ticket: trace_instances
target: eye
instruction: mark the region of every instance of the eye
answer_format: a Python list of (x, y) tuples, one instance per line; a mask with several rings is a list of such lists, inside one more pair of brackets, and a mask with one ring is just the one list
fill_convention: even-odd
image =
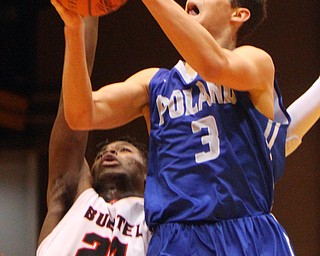
[(123, 152), (132, 152), (132, 150), (131, 149), (126, 147), (123, 147), (118, 151)]
[(95, 158), (95, 160), (97, 160), (102, 157), (103, 153), (104, 152), (101, 152), (97, 154)]

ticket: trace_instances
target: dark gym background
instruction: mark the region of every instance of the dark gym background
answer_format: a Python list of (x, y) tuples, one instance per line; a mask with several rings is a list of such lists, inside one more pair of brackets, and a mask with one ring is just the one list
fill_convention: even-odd
[[(2, 0), (0, 15), (1, 50), (0, 55), (0, 124), (0, 149), (34, 149), (39, 155), (39, 169), (38, 173), (39, 193), (39, 230), (46, 212), (45, 199), (47, 180), (47, 152), (50, 130), (56, 113), (61, 83), (64, 49), (63, 22), (47, 0)], [(272, 55), (277, 71), (276, 75), (280, 85), (285, 105), (288, 106), (305, 91), (316, 80), (320, 73), (320, 39), (319, 0), (297, 0), (285, 1), (269, 0), (268, 19), (247, 42), (264, 49)], [(130, 0), (119, 12), (100, 18), (100, 31), (95, 64), (92, 78), (95, 89), (106, 83), (123, 80), (140, 69), (153, 66), (172, 67), (179, 57), (158, 26), (140, 1)], [(297, 255), (320, 256), (320, 177), (319, 122), (305, 136), (302, 144), (287, 160), (285, 175), (277, 185), (273, 213), (287, 231)], [(137, 120), (124, 127), (108, 131), (95, 131), (90, 134), (87, 156), (91, 163), (98, 142), (106, 137), (113, 139), (128, 134), (147, 144), (148, 138), (143, 120)], [(178, 2), (184, 5), (184, 0)]]

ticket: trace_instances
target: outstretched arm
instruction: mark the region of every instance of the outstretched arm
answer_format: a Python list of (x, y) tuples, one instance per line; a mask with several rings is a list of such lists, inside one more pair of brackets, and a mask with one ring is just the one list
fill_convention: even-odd
[(291, 122), (289, 126), (288, 131), (286, 142), (286, 156), (290, 155), (301, 143), (303, 137), (308, 131), (317, 121), (320, 115), (320, 76), (309, 89), (301, 96), (295, 101), (291, 104), (287, 110), (291, 118)]
[[(64, 115), (62, 95), (61, 94), (57, 115), (52, 128), (49, 146), (49, 171), (47, 195), (47, 214), (43, 224), (38, 243), (40, 244), (42, 241), (52, 230), (59, 222), (72, 204), (77, 194), (78, 184), (80, 176), (80, 172), (90, 174), (88, 165), (84, 157), (87, 143), (88, 133), (87, 131), (75, 131), (69, 128), (66, 122)], [(85, 19), (86, 45), (87, 60), (89, 73), (92, 71), (96, 46), (97, 41), (98, 19), (90, 17)], [(90, 175), (87, 175), (88, 178), (90, 183)], [(80, 178), (84, 178), (82, 174)]]
[(57, 11), (64, 22), (65, 42), (65, 53), (62, 84), (64, 101), (64, 108), (66, 120), (70, 127), (77, 130), (104, 129), (114, 128), (127, 123), (140, 116), (145, 115), (145, 110), (148, 103), (148, 87), (150, 79), (158, 69), (153, 69), (140, 72), (123, 82), (105, 86), (96, 92), (92, 92), (92, 86), (88, 72), (85, 57), (84, 26), (83, 17), (69, 11), (60, 4), (58, 0), (51, 0)]
[[(232, 14), (228, 8), (223, 5), (214, 5), (214, 3), (205, 3), (197, 2), (199, 15), (193, 15), (195, 14), (191, 7), (194, 1), (187, 3), (185, 10), (177, 3), (173, 0), (141, 0), (145, 5), (153, 16), (169, 39), (181, 55), (205, 80), (224, 85), (234, 89), (249, 91), (253, 89), (256, 90), (262, 90), (265, 86), (264, 80), (265, 76), (271, 76), (271, 80), (267, 79), (269, 83), (273, 84), (273, 64), (269, 55), (261, 50), (250, 46), (240, 47), (233, 50), (235, 42), (230, 42), (223, 34), (228, 33), (231, 28), (235, 30), (250, 17), (249, 12), (244, 8), (234, 9), (238, 16)], [(217, 10), (213, 8), (222, 8)]]

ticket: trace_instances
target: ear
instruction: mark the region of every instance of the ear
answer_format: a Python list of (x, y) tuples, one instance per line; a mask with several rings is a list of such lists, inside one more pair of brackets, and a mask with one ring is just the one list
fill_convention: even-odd
[(245, 22), (250, 19), (251, 14), (249, 10), (250, 9), (240, 7), (239, 8), (235, 8), (232, 14), (231, 18), (231, 22), (237, 23), (241, 24)]

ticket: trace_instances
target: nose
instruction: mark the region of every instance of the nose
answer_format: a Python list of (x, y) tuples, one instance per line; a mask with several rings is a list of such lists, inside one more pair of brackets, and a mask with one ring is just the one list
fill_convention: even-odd
[(110, 153), (109, 154), (117, 155), (117, 151), (115, 150), (106, 150), (105, 153), (106, 154)]

